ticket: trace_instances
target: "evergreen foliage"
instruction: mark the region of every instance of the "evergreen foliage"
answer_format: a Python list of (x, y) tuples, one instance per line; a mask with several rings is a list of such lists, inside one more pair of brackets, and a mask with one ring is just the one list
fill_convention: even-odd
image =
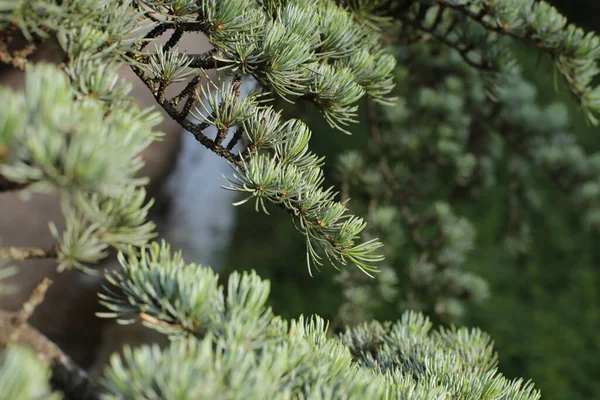
[[(0, 389), (0, 400), (26, 399), (39, 400), (45, 399), (52, 400), (61, 398), (58, 393), (53, 393), (49, 385), (51, 374), (50, 370), (40, 361), (34, 352), (30, 349), (19, 346), (12, 345), (7, 348), (0, 347)], [(1, 267), (0, 270), (0, 297), (10, 291), (16, 289), (1, 281), (17, 272), (14, 268)]]
[[(284, 320), (266, 307), (270, 285), (254, 273), (232, 274), (224, 291), (211, 269), (185, 262), (165, 244), (149, 243), (157, 235), (147, 217), (150, 205), (138, 173), (143, 164), (140, 153), (161, 135), (152, 130), (161, 121), (158, 112), (136, 108), (116, 70), (123, 65), (130, 66), (166, 112), (205, 147), (228, 161), (234, 170), (225, 187), (246, 196), (237, 205), (253, 201), (255, 210), (266, 213), (273, 204), (288, 213), (305, 240), (308, 269), (329, 263), (342, 270), (339, 279), (346, 289), (346, 302), (339, 315), (353, 325), (371, 318), (383, 304), (396, 321), (400, 309), (421, 309), (451, 320), (462, 314), (462, 299), (483, 300), (487, 295), (486, 281), (462, 270), (476, 234), (469, 221), (449, 206), (454, 198), (472, 195), (495, 182), (497, 165), (507, 162), (516, 187), (511, 192), (511, 211), (539, 207), (531, 172), (534, 165), (572, 192), (588, 226), (595, 227), (600, 221), (597, 156), (588, 156), (564, 128), (560, 108), (538, 109), (507, 47), (508, 38), (520, 40), (551, 56), (564, 81), (594, 124), (600, 107), (598, 89), (590, 85), (597, 71), (598, 38), (571, 25), (547, 3), (530, 0), (402, 0), (398, 1), (262, 0), (144, 0), (60, 1), (37, 0), (8, 2), (0, 6), (1, 60), (27, 72), (25, 93), (0, 89), (0, 102), (8, 105), (0, 115), (0, 177), (7, 182), (4, 188), (59, 192), (67, 226), (62, 232), (50, 224), (56, 243), (49, 249), (9, 248), (1, 252), (12, 259), (56, 258), (59, 270), (77, 268), (87, 272), (113, 248), (119, 251), (120, 269), (109, 275), (100, 301), (110, 310), (102, 315), (127, 323), (139, 321), (171, 338), (171, 346), (127, 349), (122, 360), (116, 355), (106, 373), (107, 398), (265, 398), (536, 399), (540, 396), (530, 383), (505, 379), (498, 371), (490, 339), (478, 330), (433, 328), (421, 313), (405, 312), (398, 323), (362, 323), (334, 337), (321, 317)], [(290, 102), (312, 102), (329, 126), (345, 133), (356, 120), (360, 100), (369, 103), (370, 151), (345, 154), (340, 161), (341, 194), (325, 186), (323, 159), (308, 148), (312, 133), (301, 119), (286, 119), (270, 96)], [(46, 396), (48, 370), (32, 362), (32, 357), (4, 339), (0, 377), (14, 383), (14, 396)], [(64, 61), (59, 65), (33, 64), (26, 57), (38, 44), (55, 41), (60, 47)], [(187, 54), (176, 49), (184, 34), (204, 33), (215, 49), (203, 54)], [(515, 216), (506, 251), (522, 252), (530, 227)], [(232, 77), (216, 84), (207, 78), (206, 70), (217, 69)], [(246, 97), (239, 94), (242, 83), (255, 80), (260, 88)], [(22, 35), (29, 43), (24, 49), (14, 49), (13, 42)], [(403, 237), (411, 242), (407, 252), (398, 249)], [(389, 242), (384, 259), (379, 235)], [(213, 125), (218, 132), (213, 139), (205, 132)], [(349, 204), (369, 219), (349, 213)], [(409, 47), (408, 42), (429, 40), (433, 42)], [(373, 102), (394, 107), (373, 109)], [(173, 83), (184, 85), (172, 96)], [(412, 79), (416, 70), (425, 80)]]
[(431, 35), (445, 44), (456, 49), (468, 63), (483, 71), (494, 72), (502, 72), (513, 65), (510, 55), (503, 49), (500, 37), (505, 36), (521, 40), (550, 55), (554, 61), (556, 68), (593, 123), (597, 123), (595, 115), (599, 110), (599, 102), (600, 88), (592, 86), (592, 80), (598, 73), (597, 59), (600, 55), (600, 43), (598, 37), (592, 32), (587, 33), (574, 25), (568, 24), (566, 18), (546, 1), (522, 0), (488, 1), (480, 0), (451, 0), (415, 1), (407, 0), (397, 7), (403, 11), (397, 16), (411, 27)]
[[(510, 217), (502, 239), (505, 252), (514, 256), (527, 253), (531, 240), (531, 223), (524, 215), (543, 212), (548, 181), (568, 194), (573, 206), (581, 211), (582, 228), (597, 229), (598, 186), (597, 153), (588, 154), (578, 143), (576, 135), (568, 132), (567, 111), (561, 103), (554, 103), (543, 108), (536, 105), (536, 89), (516, 72), (497, 92), (495, 101), (485, 98), (485, 84), (462, 58), (434, 43), (399, 48), (398, 57), (404, 67), (397, 67), (399, 101), (393, 110), (372, 110), (370, 130), (371, 149), (363, 154), (356, 151), (343, 154), (339, 162), (339, 176), (350, 197), (357, 200), (351, 204), (369, 213), (369, 234), (382, 237), (388, 245), (380, 279), (375, 283), (345, 269), (340, 276), (347, 292), (347, 301), (342, 311), (346, 319), (358, 316), (359, 321), (370, 307), (389, 309), (389, 304), (399, 305), (400, 309), (419, 309), (437, 313), (445, 320), (455, 320), (463, 314), (465, 300), (481, 303), (488, 295), (487, 282), (462, 268), (474, 247), (475, 231), (469, 219), (456, 214), (450, 204), (462, 206), (467, 200), (471, 204), (502, 185), (508, 175), (510, 186), (501, 194), (509, 200), (502, 206)], [(397, 126), (402, 126), (402, 134), (398, 135)], [(357, 294), (364, 289), (370, 294)], [(437, 125), (429, 123), (435, 117)]]
[(113, 311), (105, 315), (120, 318), (125, 324), (139, 318), (148, 326), (175, 338), (169, 347), (146, 346), (136, 349), (126, 348), (123, 358), (114, 355), (107, 373), (107, 386), (117, 399), (161, 398), (178, 399), (200, 398), (339, 399), (391, 398), (406, 399), (500, 399), (539, 399), (539, 393), (521, 380), (510, 381), (498, 374), (495, 355), (489, 338), (478, 330), (454, 329), (431, 332), (432, 323), (421, 314), (408, 312), (395, 324), (373, 322), (349, 329), (342, 336), (328, 337), (326, 321), (317, 316), (288, 321), (276, 316), (265, 305), (269, 292), (269, 283), (260, 279), (255, 273), (234, 273), (229, 277), (226, 290), (217, 284), (217, 277), (210, 268), (185, 263), (179, 254), (171, 254), (167, 245), (155, 243), (139, 257), (120, 258), (123, 268), (110, 278), (111, 285), (102, 296), (104, 303)]
[(40, 362), (36, 354), (32, 350), (15, 346), (12, 346), (7, 349), (0, 351), (0, 387), (2, 387), (0, 394), (0, 399), (5, 400), (23, 399), (40, 400), (57, 400), (62, 398), (59, 393), (53, 393), (49, 385), (51, 374), (49, 368)]

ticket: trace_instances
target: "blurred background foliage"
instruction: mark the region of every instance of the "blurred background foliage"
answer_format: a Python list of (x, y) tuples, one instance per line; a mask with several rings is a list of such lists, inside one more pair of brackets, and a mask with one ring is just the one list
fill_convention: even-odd
[[(464, 269), (475, 273), (488, 280), (490, 297), (480, 305), (469, 304), (464, 317), (456, 324), (480, 327), (494, 338), (499, 356), (501, 371), (509, 377), (531, 378), (547, 399), (583, 399), (600, 398), (600, 283), (600, 234), (582, 229), (580, 210), (575, 208), (567, 193), (555, 185), (541, 182), (544, 201), (541, 209), (526, 214), (531, 227), (531, 244), (526, 253), (510, 256), (502, 243), (506, 234), (506, 188), (509, 180), (500, 178), (494, 186), (479, 195), (476, 201), (469, 199), (451, 205), (472, 222), (477, 232), (475, 247), (467, 259)], [(224, 277), (241, 266), (275, 282), (272, 286), (271, 306), (285, 317), (316, 313), (334, 321), (343, 302), (341, 287), (334, 281), (338, 272), (331, 268), (324, 268), (312, 278), (305, 272), (305, 243), (297, 240), (295, 230), (284, 213), (274, 209), (268, 223), (250, 207), (239, 207), (230, 246), (225, 255)], [(524, 78), (536, 85), (540, 107), (560, 100), (567, 108), (569, 116), (568, 129), (577, 135), (578, 141), (588, 153), (600, 151), (599, 129), (587, 123), (579, 107), (567, 91), (556, 87), (552, 63), (523, 46), (515, 45), (514, 49), (523, 67)], [(338, 184), (335, 167), (337, 158), (341, 153), (351, 149), (364, 150), (368, 144), (366, 109), (361, 106), (360, 124), (351, 127), (352, 136), (348, 137), (332, 130), (315, 110), (299, 104), (288, 108), (287, 116), (292, 117), (300, 113), (312, 115), (309, 124), (314, 133), (311, 144), (315, 153), (326, 156), (325, 171), (329, 184)], [(573, 22), (588, 29), (600, 30), (600, 2), (588, 0), (551, 0)], [(401, 311), (390, 308), (382, 317), (395, 320)]]

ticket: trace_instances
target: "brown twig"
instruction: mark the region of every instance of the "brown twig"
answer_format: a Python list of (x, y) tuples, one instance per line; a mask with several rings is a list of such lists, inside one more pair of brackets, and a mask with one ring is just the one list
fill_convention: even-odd
[(50, 384), (54, 389), (62, 392), (68, 398), (82, 400), (95, 400), (100, 399), (105, 390), (96, 382), (91, 380), (87, 373), (77, 365), (53, 343), (35, 329), (28, 325), (27, 321), (33, 313), (38, 305), (43, 302), (45, 294), (52, 282), (49, 278), (44, 278), (36, 287), (18, 312), (12, 313), (0, 310), (0, 346), (16, 345), (26, 347), (34, 351), (40, 360), (50, 366), (52, 373)]
[(139, 315), (140, 319), (141, 319), (151, 324), (163, 327), (175, 329), (179, 329), (183, 330), (185, 328), (184, 327), (178, 324), (172, 324), (159, 319), (152, 316), (146, 313), (142, 312)]
[(56, 258), (58, 254), (57, 253), (57, 246), (54, 245), (46, 248), (36, 247), (10, 247), (0, 248), (0, 258), (9, 258), (18, 261), (30, 260), (35, 259), (41, 259)]
[[(62, 392), (66, 398), (81, 400), (98, 400), (106, 392), (99, 384), (91, 379), (85, 371), (76, 364), (66, 355), (56, 345), (35, 329), (25, 323), (20, 326), (20, 333), (14, 342), (10, 344), (23, 346), (33, 350), (41, 361), (46, 363), (50, 366), (52, 373), (50, 384), (54, 389)], [(15, 329), (14, 322), (16, 314), (0, 310), (0, 343), (7, 342), (12, 335)]]
[(3, 192), (14, 191), (22, 189), (28, 186), (30, 184), (26, 183), (20, 183), (11, 181), (7, 179), (7, 178), (0, 174), (0, 192)]
[(233, 135), (231, 139), (227, 145), (226, 149), (230, 151), (234, 148), (242, 137), (244, 131), (243, 127), (239, 127)]
[(14, 342), (18, 338), (23, 327), (35, 310), (37, 306), (43, 302), (46, 293), (52, 282), (49, 278), (44, 278), (34, 289), (26, 302), (22, 305), (20, 310), (14, 315), (12, 322), (14, 330), (8, 339), (8, 343)]
[[(158, 94), (151, 90), (156, 100), (172, 119), (179, 123), (181, 127), (193, 134), (196, 139), (207, 148), (216, 154), (226, 159), (231, 162), (239, 165), (239, 161), (236, 156), (226, 149), (216, 143), (202, 132), (211, 125), (204, 123), (196, 124), (186, 119), (171, 101), (159, 98)], [(148, 88), (152, 89), (153, 85), (152, 79), (141, 69), (132, 65), (131, 68)]]
[(184, 31), (177, 27), (169, 39), (165, 44), (163, 47), (163, 50), (165, 53), (175, 46), (180, 40), (182, 38)]
[(214, 49), (207, 52), (200, 54), (192, 54), (189, 56), (193, 58), (193, 60), (188, 67), (194, 68), (211, 69), (216, 69), (221, 68), (227, 65), (227, 64), (213, 58), (217, 51)]

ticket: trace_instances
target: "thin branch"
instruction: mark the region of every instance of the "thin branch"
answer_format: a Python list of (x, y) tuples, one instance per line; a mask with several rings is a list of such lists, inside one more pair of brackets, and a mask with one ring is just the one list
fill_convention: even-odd
[(218, 60), (214, 59), (214, 55), (216, 54), (216, 48), (209, 51), (201, 54), (192, 54), (188, 55), (194, 60), (190, 63), (189, 67), (193, 68), (212, 69), (218, 69), (227, 66), (228, 64)]
[(40, 259), (57, 258), (57, 245), (52, 245), (54, 246), (44, 248), (38, 247), (10, 247), (0, 248), (0, 258), (9, 258), (18, 261), (30, 260), (35, 259)]
[(169, 29), (171, 25), (165, 23), (157, 25), (145, 35), (146, 36), (133, 46), (137, 51), (141, 51), (154, 39), (161, 35)]
[(0, 310), (0, 345), (4, 346), (11, 345), (19, 345), (29, 348), (34, 351), (39, 359), (50, 366), (52, 373), (50, 383), (53, 389), (63, 392), (69, 398), (80, 400), (93, 400), (100, 399), (105, 392), (99, 384), (91, 380), (85, 371), (78, 366), (53, 343), (36, 330), (26, 323), (38, 305), (42, 303), (46, 293), (52, 282), (49, 278), (44, 278), (36, 287), (18, 312), (12, 313)]
[(19, 190), (24, 188), (28, 186), (30, 184), (28, 183), (20, 183), (11, 181), (7, 179), (7, 178), (0, 174), (0, 192), (6, 192)]
[[(189, 32), (201, 32), (206, 34), (209, 33), (211, 27), (210, 26), (207, 22), (198, 20), (199, 21), (193, 22), (177, 22), (178, 27), (182, 28), (184, 31)], [(201, 19), (201, 14), (199, 14), (197, 19)]]
[[(158, 94), (152, 91), (153, 95), (160, 106), (168, 113), (171, 118), (180, 124), (185, 129), (194, 135), (195, 138), (204, 146), (218, 155), (239, 166), (242, 166), (237, 156), (233, 154), (229, 151), (216, 143), (202, 132), (211, 125), (206, 123), (195, 124), (185, 118), (172, 102), (159, 98)], [(132, 69), (136, 74), (148, 88), (153, 88), (153, 83), (151, 78), (146, 75), (143, 70), (135, 66), (131, 66)]]
[[(54, 389), (62, 392), (67, 398), (81, 400), (99, 400), (103, 394), (106, 394), (105, 390), (96, 382), (92, 380), (84, 370), (76, 364), (52, 342), (35, 329), (25, 323), (20, 326), (20, 333), (16, 340), (10, 344), (19, 345), (32, 349), (36, 354), (38, 358), (49, 365), (52, 371), (52, 375), (50, 383)], [(16, 328), (14, 322), (17, 314), (0, 310), (0, 343), (7, 343)]]
[[(170, 100), (176, 107), (184, 97), (191, 98), (193, 102), (195, 94), (195, 89), (196, 89), (201, 80), (200, 75), (196, 75), (190, 81), (182, 91), (177, 95)], [(187, 116), (186, 112), (183, 116)]]
[(21, 332), (23, 327), (29, 319), (35, 310), (37, 306), (43, 302), (46, 293), (52, 282), (49, 278), (44, 278), (34, 289), (26, 302), (21, 307), (18, 313), (16, 313), (12, 321), (13, 325), (13, 331), (9, 338), (7, 343), (11, 343), (17, 340)]
[(183, 108), (182, 109), (180, 113), (180, 118), (185, 118), (190, 112), (196, 98), (195, 90), (193, 93), (189, 94)]
[(553, 55), (561, 55), (564, 50), (559, 48), (555, 48), (547, 46), (543, 39), (536, 39), (526, 34), (520, 34), (510, 31), (506, 25), (501, 24), (497, 20), (495, 24), (484, 19), (489, 10), (489, 6), (485, 5), (477, 12), (470, 9), (468, 5), (456, 4), (442, 0), (433, 0), (438, 4), (443, 5), (460, 13), (479, 23), (485, 29), (523, 41), (547, 52)]
[(242, 137), (244, 131), (243, 127), (239, 127), (233, 135), (233, 136), (225, 148), (229, 151), (233, 150), (233, 149)]
[[(239, 99), (242, 82), (241, 75), (236, 73), (233, 79), (231, 89), (235, 99)], [(217, 145), (221, 145), (221, 144), (226, 137), (229, 132), (230, 127), (226, 126), (218, 130), (217, 134), (214, 141)], [(232, 149), (227, 148), (228, 151)]]
[(167, 52), (172, 48), (180, 41), (182, 37), (184, 32), (181, 28), (177, 28), (173, 33), (169, 39), (165, 44), (163, 47), (163, 52)]
[(160, 81), (159, 84), (158, 88), (156, 91), (156, 96), (160, 104), (161, 103), (165, 101), (165, 93), (167, 86), (166, 82), (164, 81)]
[(475, 45), (465, 46), (465, 42), (461, 40), (453, 40), (449, 39), (450, 34), (457, 26), (460, 19), (456, 16), (453, 18), (448, 28), (440, 32), (438, 28), (442, 22), (443, 12), (445, 8), (439, 4), (435, 21), (430, 26), (426, 26), (421, 18), (410, 18), (406, 15), (402, 15), (398, 17), (400, 20), (416, 29), (429, 34), (435, 38), (438, 41), (451, 48), (455, 49), (463, 59), (466, 62), (471, 66), (482, 71), (496, 71), (490, 63), (484, 59), (478, 60), (472, 60), (471, 53), (475, 47)]

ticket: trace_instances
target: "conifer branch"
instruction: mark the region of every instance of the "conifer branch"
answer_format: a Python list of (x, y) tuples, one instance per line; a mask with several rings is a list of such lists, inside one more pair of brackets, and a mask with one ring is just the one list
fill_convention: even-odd
[(162, 49), (165, 53), (172, 49), (181, 39), (184, 33), (184, 30), (178, 27), (174, 30), (174, 31), (171, 36), (168, 40), (164, 45)]
[[(564, 54), (565, 50), (550, 44), (542, 37), (534, 37), (533, 32), (525, 30), (520, 31), (511, 29), (510, 21), (496, 20), (492, 18), (487, 18), (488, 16), (493, 17), (496, 5), (492, 2), (476, 2), (469, 0), (461, 2), (457, 2), (452, 0), (433, 0), (441, 6), (457, 11), (482, 25), (487, 30), (511, 37), (517, 39), (540, 49), (551, 54), (556, 55)], [(525, 1), (519, 6), (523, 10), (527, 10), (532, 14), (536, 13), (534, 2), (529, 1)], [(473, 10), (474, 5), (480, 7), (478, 11)], [(503, 5), (501, 0), (499, 5)], [(547, 6), (549, 4), (544, 2)]]
[[(145, 346), (135, 349), (125, 348), (122, 357), (113, 357), (106, 371), (107, 386), (115, 396), (131, 399), (158, 394), (178, 393), (185, 398), (224, 398), (229, 393), (236, 393), (248, 398), (260, 397), (286, 400), (293, 393), (300, 398), (314, 398), (327, 389), (347, 399), (420, 398), (402, 395), (424, 390), (438, 398), (450, 397), (454, 393), (463, 393), (469, 398), (485, 398), (505, 394), (507, 398), (539, 400), (539, 392), (529, 383), (508, 380), (496, 372), (497, 363), (489, 337), (478, 330), (456, 329), (430, 331), (433, 324), (419, 313), (405, 312), (397, 323), (380, 324), (375, 322), (350, 328), (340, 335), (328, 334), (329, 324), (318, 316), (287, 321), (275, 315), (266, 305), (271, 285), (254, 273), (234, 273), (228, 278), (225, 290), (212, 269), (194, 264), (186, 264), (179, 253), (171, 253), (168, 245), (155, 243), (138, 256), (118, 256), (123, 268), (106, 275), (110, 285), (99, 296), (110, 311), (101, 316), (116, 318), (122, 323), (131, 323), (141, 318), (147, 326), (176, 338), (167, 349)], [(445, 355), (427, 369), (420, 367), (431, 358), (431, 354)], [(488, 385), (472, 385), (469, 379), (452, 379), (458, 374), (480, 382), (485, 380)], [(397, 354), (411, 354), (409, 360)]]
[(2, 192), (6, 192), (20, 190), (25, 188), (29, 185), (28, 183), (14, 182), (8, 179), (0, 173), (0, 193)]
[[(57, 244), (49, 251), (34, 248), (0, 249), (0, 253), (19, 259), (43, 258), (52, 253), (58, 260), (58, 268), (86, 268), (117, 248), (122, 268), (111, 272), (101, 298), (109, 316), (126, 323), (137, 321), (177, 339), (166, 349), (144, 346), (113, 358), (105, 376), (112, 396), (127, 399), (178, 396), (185, 398), (404, 398), (506, 398), (539, 399), (531, 384), (498, 375), (490, 340), (478, 330), (431, 330), (432, 323), (418, 313), (405, 313), (397, 324), (363, 324), (333, 338), (322, 318), (284, 320), (266, 307), (270, 285), (253, 273), (231, 274), (225, 290), (212, 269), (186, 263), (165, 244), (147, 244), (155, 235), (139, 173), (142, 163), (140, 155), (156, 137), (157, 114), (134, 106), (127, 86), (117, 78), (121, 65), (131, 66), (167, 114), (211, 151), (226, 159), (234, 169), (227, 189), (244, 193), (237, 205), (248, 202), (266, 214), (273, 205), (286, 211), (305, 240), (308, 268), (330, 261), (333, 266), (357, 265), (342, 270), (358, 278), (345, 287), (365, 303), (384, 299), (386, 304), (415, 306), (452, 318), (461, 314), (461, 299), (486, 297), (486, 282), (460, 269), (475, 240), (469, 221), (454, 214), (449, 204), (433, 200), (459, 186), (481, 186), (477, 173), (491, 180), (505, 147), (483, 148), (478, 144), (498, 135), (493, 129), (480, 133), (472, 119), (487, 115), (486, 89), (477, 78), (514, 72), (500, 36), (526, 41), (550, 55), (586, 108), (600, 108), (597, 95), (588, 87), (595, 70), (597, 39), (568, 26), (542, 2), (539, 8), (528, 0), (336, 0), (174, 0), (81, 1), (13, 2), (0, 11), (2, 27), (20, 31), (32, 41), (56, 37), (66, 56), (60, 69), (37, 65), (28, 70), (26, 94), (0, 89), (0, 104), (8, 104), (0, 119), (0, 149), (11, 149), (10, 157), (1, 157), (0, 174), (12, 182), (36, 182), (30, 187), (60, 191), (66, 229), (51, 228)], [(558, 135), (556, 114), (539, 125), (540, 111), (533, 106), (499, 117), (537, 128), (517, 140), (511, 155), (521, 162), (511, 179), (524, 181), (533, 162), (575, 188), (578, 201), (600, 217), (600, 161), (587, 156), (569, 135)], [(345, 132), (358, 115), (358, 102), (364, 97), (389, 105), (394, 76), (401, 77), (402, 101), (387, 114), (375, 115), (369, 101), (372, 152), (364, 159), (356, 152), (345, 160), (341, 202), (334, 188), (324, 186), (323, 158), (310, 151), (311, 130), (301, 120), (284, 120), (282, 111), (259, 94), (267, 90), (290, 102), (300, 99), (313, 102), (330, 126)], [(382, 33), (393, 32), (391, 16), (402, 22), (408, 39), (431, 37), (445, 46), (398, 49), (399, 66), (383, 46)], [(101, 390), (75, 367), (54, 375), (55, 386), (71, 397), (98, 397)], [(185, 33), (204, 32), (214, 49), (203, 54), (180, 53), (176, 47)], [(365, 278), (383, 259), (378, 235), (406, 238), (406, 230), (411, 237), (402, 252), (390, 247), (378, 281)], [(29, 336), (26, 320), (40, 297), (39, 291), (15, 318), (11, 338), (21, 340)], [(201, 85), (205, 70), (221, 69), (235, 78), (221, 87)], [(351, 214), (345, 199), (366, 199), (369, 230), (364, 219)], [(258, 81), (262, 91), (240, 95), (241, 75)], [(519, 228), (522, 221), (512, 212), (509, 223)], [(169, 99), (174, 82), (185, 88)], [(404, 127), (401, 135), (383, 131)], [(380, 292), (365, 290), (364, 281)], [(511, 199), (524, 195), (510, 191)], [(4, 368), (1, 377), (11, 380)]]
[(216, 49), (213, 49), (201, 54), (190, 54), (189, 56), (192, 60), (189, 66), (192, 68), (197, 68), (209, 70), (218, 69), (222, 68), (227, 66), (227, 64), (214, 58), (216, 54)]
[[(465, 0), (424, 0), (413, 4), (401, 12), (390, 5), (389, 11), (392, 16), (422, 31), (430, 34), (439, 41), (457, 50), (469, 64), (483, 71), (502, 72), (515, 63), (505, 54), (494, 54), (502, 48), (497, 38), (503, 36), (518, 40), (534, 47), (551, 57), (569, 89), (583, 108), (589, 120), (593, 123), (597, 123), (596, 114), (600, 113), (600, 87), (594, 87), (593, 78), (598, 72), (598, 60), (600, 56), (600, 38), (592, 33), (587, 33), (573, 25), (568, 24), (566, 18), (547, 2), (530, 0), (514, 1), (505, 0), (491, 1)], [(474, 24), (488, 34), (475, 34), (473, 28)], [(456, 35), (455, 26), (463, 25), (456, 40), (451, 38)], [(445, 18), (444, 24), (442, 16), (445, 10), (451, 11)], [(437, 14), (427, 13), (429, 9), (437, 10)], [(478, 55), (474, 58), (469, 54), (475, 50)], [(475, 42), (470, 43), (474, 36), (480, 36)]]
[[(406, 15), (401, 15), (400, 20), (417, 29), (433, 36), (436, 40), (457, 51), (466, 63), (479, 70), (486, 72), (500, 72), (500, 67), (497, 65), (493, 65), (492, 60), (484, 57), (473, 57), (473, 51), (476, 47), (474, 44), (464, 40), (464, 37), (455, 37), (454, 39), (452, 34), (458, 25), (460, 17), (455, 15), (447, 27), (440, 27), (446, 8), (439, 6), (436, 12), (435, 20), (429, 26), (424, 19), (418, 17), (413, 19)], [(482, 43), (477, 45), (481, 47)]]
[(50, 382), (54, 389), (62, 392), (69, 398), (87, 400), (97, 400), (105, 393), (104, 389), (90, 378), (85, 371), (78, 366), (54, 344), (36, 330), (26, 323), (37, 306), (43, 302), (45, 294), (52, 283), (50, 279), (44, 278), (34, 289), (28, 299), (17, 313), (10, 313), (0, 309), (0, 349), (15, 346), (23, 346), (34, 351), (40, 361), (50, 366), (52, 373)]
[(0, 248), (0, 258), (8, 258), (16, 261), (20, 261), (38, 259), (51, 259), (59, 257), (57, 251), (58, 247), (55, 245), (43, 248), (41, 247), (13, 247), (15, 246)]
[[(40, 360), (50, 366), (52, 373), (50, 384), (54, 389), (62, 392), (69, 398), (81, 400), (99, 400), (106, 392), (99, 384), (93, 381), (85, 371), (70, 359), (67, 355), (62, 352), (60, 348), (36, 330), (27, 324), (22, 324), (20, 327), (20, 333), (12, 345), (19, 345), (32, 349), (37, 355)], [(0, 310), (0, 343), (6, 344), (8, 339), (12, 337), (16, 328), (15, 323), (16, 314)]]
[(234, 148), (242, 137), (243, 135), (243, 128), (241, 127), (236, 130), (236, 131), (227, 145), (226, 149), (230, 151)]
[[(187, 115), (182, 115), (172, 100), (167, 100), (163, 97), (161, 97), (159, 91), (153, 91), (153, 95), (158, 103), (168, 114), (171, 118), (179, 123), (182, 127), (188, 131), (204, 146), (216, 154), (224, 158), (230, 162), (235, 163), (239, 162), (236, 155), (224, 148), (204, 134), (203, 131), (211, 125), (204, 123), (196, 124), (186, 119)], [(141, 80), (150, 88), (155, 87), (154, 82), (149, 78), (147, 74), (139, 68), (132, 66), (132, 69)], [(187, 88), (183, 91), (191, 91), (191, 88)], [(185, 96), (182, 91), (179, 98)], [(188, 94), (188, 99), (192, 98), (192, 94)], [(191, 109), (191, 100), (189, 106)], [(186, 106), (183, 111), (188, 107)]]
[(22, 328), (30, 318), (37, 306), (43, 302), (46, 293), (52, 282), (49, 278), (44, 278), (34, 289), (24, 304), (22, 305), (20, 310), (16, 313), (12, 322), (14, 330), (8, 340), (8, 344), (14, 342), (20, 334)]

